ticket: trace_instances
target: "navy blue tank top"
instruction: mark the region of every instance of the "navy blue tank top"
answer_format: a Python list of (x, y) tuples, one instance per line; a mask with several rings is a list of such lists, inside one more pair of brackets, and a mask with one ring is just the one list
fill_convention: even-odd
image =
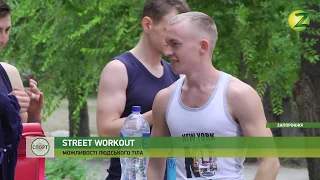
[[(114, 58), (113, 60), (118, 60), (122, 62), (125, 66), (127, 70), (128, 78), (128, 84), (126, 92), (126, 103), (124, 111), (120, 117), (126, 117), (130, 115), (132, 111), (132, 106), (141, 106), (141, 114), (152, 110), (153, 101), (157, 93), (161, 90), (169, 86), (179, 79), (179, 75), (175, 74), (172, 69), (169, 63), (162, 59), (161, 60), (164, 70), (163, 75), (159, 78), (156, 77), (146, 69), (144, 65), (130, 52), (126, 52)], [(110, 166), (108, 170), (109, 175), (105, 180), (120, 180), (121, 176), (121, 167), (119, 158), (111, 158)]]
[(1, 64), (0, 65), (0, 92), (5, 93), (3, 94), (8, 94), (12, 92), (12, 86), (10, 82), (10, 80), (5, 70)]

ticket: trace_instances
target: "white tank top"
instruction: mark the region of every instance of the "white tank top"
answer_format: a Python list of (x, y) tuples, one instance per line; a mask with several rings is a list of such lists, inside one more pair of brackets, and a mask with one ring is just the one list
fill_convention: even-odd
[[(212, 136), (217, 137), (226, 136), (231, 137), (238, 136), (242, 136), (242, 132), (238, 123), (234, 121), (228, 111), (226, 100), (226, 89), (231, 75), (222, 72), (218, 80), (216, 87), (209, 100), (202, 107), (196, 108), (191, 108), (184, 105), (181, 100), (181, 88), (184, 81), (184, 77), (180, 78), (177, 82), (175, 89), (171, 95), (166, 114), (166, 118), (169, 130), (172, 137), (193, 136), (197, 137), (200, 136)], [(201, 174), (211, 177), (207, 179), (222, 180), (244, 180), (243, 169), (244, 158), (227, 158), (205, 157), (207, 158), (199, 157), (190, 158), (177, 158), (176, 161), (177, 180), (195, 180), (206, 179), (199, 174)]]

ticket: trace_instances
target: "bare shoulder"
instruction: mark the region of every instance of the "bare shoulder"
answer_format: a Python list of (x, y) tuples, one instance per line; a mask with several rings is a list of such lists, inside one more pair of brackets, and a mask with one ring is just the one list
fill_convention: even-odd
[(1, 64), (9, 76), (10, 75), (19, 75), (20, 77), (18, 69), (14, 66), (10, 64), (3, 62), (0, 63)]
[(239, 115), (239, 113), (244, 113), (248, 111), (253, 110), (255, 106), (256, 107), (260, 106), (261, 102), (261, 99), (257, 92), (256, 92), (254, 88), (235, 77), (231, 77), (231, 78), (226, 91), (226, 96), (227, 102), (229, 109), (231, 115), (237, 119)]
[(119, 75), (126, 73), (125, 74), (127, 73), (125, 65), (120, 61), (118, 60), (113, 60), (109, 62), (108, 62), (104, 68), (103, 69), (102, 73), (108, 73), (110, 72), (115, 73)]
[(166, 110), (166, 108), (169, 102), (171, 96), (176, 86), (177, 82), (177, 81), (175, 82), (171, 85), (170, 86), (159, 91), (156, 96), (154, 102), (154, 108), (158, 108), (160, 107), (165, 110)]
[(235, 77), (231, 77), (227, 90), (227, 95), (231, 97), (237, 98), (241, 98), (240, 99), (250, 95), (257, 94), (257, 92), (248, 84), (242, 81)]
[(177, 83), (176, 84), (177, 81), (171, 85), (170, 86), (159, 91), (156, 96), (153, 103), (152, 110), (153, 122), (154, 128), (152, 134), (158, 136), (158, 135), (163, 136), (168, 136), (171, 134), (170, 133), (166, 124), (166, 113), (167, 109), (170, 99), (171, 95), (173, 92)]
[(12, 88), (18, 88), (22, 90), (24, 89), (21, 77), (19, 72), (17, 68), (14, 66), (7, 63), (1, 62), (1, 64), (5, 70), (9, 78), (10, 82), (12, 86)]
[(108, 62), (101, 72), (100, 82), (100, 86), (104, 86), (105, 85), (116, 89), (121, 88), (121, 89), (126, 88), (128, 80), (128, 78), (127, 71), (125, 66), (121, 61), (117, 60), (113, 60), (109, 62)]

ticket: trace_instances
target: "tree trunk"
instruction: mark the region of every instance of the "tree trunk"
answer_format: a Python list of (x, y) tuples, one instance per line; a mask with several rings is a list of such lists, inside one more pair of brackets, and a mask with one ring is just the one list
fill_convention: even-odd
[[(254, 88), (255, 87), (253, 77), (251, 73), (249, 74), (248, 78), (245, 79), (244, 76), (247, 69), (247, 65), (244, 63), (243, 58), (243, 53), (241, 53), (239, 59), (240, 62), (239, 65), (238, 69), (240, 74), (240, 80), (241, 80), (246, 83), (250, 85), (250, 86)], [(257, 158), (246, 158), (245, 161), (247, 163), (253, 163), (257, 162)]]
[[(295, 84), (293, 88), (293, 96), (298, 108), (299, 117), (302, 122), (320, 122), (320, 62), (318, 61), (312, 64), (306, 59), (302, 56), (301, 63), (300, 78)], [(320, 158), (307, 158), (309, 177), (310, 180), (320, 180)], [(320, 55), (320, 45), (319, 36), (302, 33), (301, 36), (303, 41), (307, 38), (311, 39), (312, 38), (318, 39), (317, 44), (312, 47), (315, 50), (317, 50), (317, 54)], [(306, 129), (304, 131), (304, 136), (320, 136), (320, 129), (312, 128)], [(320, 24), (315, 22), (310, 21), (310, 28), (315, 28), (320, 29)], [(320, 8), (314, 7), (315, 11)]]
[[(283, 100), (283, 115), (282, 113), (280, 122), (299, 122), (299, 119), (297, 113), (294, 113), (294, 111), (292, 111), (292, 103), (291, 103), (289, 98), (287, 97), (286, 96)], [(291, 166), (302, 167), (306, 167), (306, 165), (307, 163), (305, 158), (280, 158), (281, 165), (282, 164), (287, 164)], [(295, 128), (279, 128), (282, 137), (299, 137), (303, 136), (301, 129)]]
[[(281, 122), (292, 122), (296, 123), (300, 121), (299, 120), (292, 111), (292, 105), (290, 101), (290, 98), (287, 97), (283, 99), (283, 114), (281, 116)], [(301, 132), (300, 129), (296, 128), (281, 128), (281, 135), (284, 137), (294, 137), (301, 136)]]
[(68, 104), (69, 114), (69, 136), (71, 137), (75, 136), (80, 137), (88, 137), (90, 136), (89, 125), (89, 119), (87, 102), (84, 102), (80, 110), (79, 116), (80, 120), (80, 122), (79, 122), (74, 118), (72, 118), (72, 116), (75, 110), (76, 106), (75, 102), (77, 102), (76, 99), (78, 96), (77, 94), (73, 94), (68, 97), (69, 105)]
[[(270, 88), (268, 87), (263, 98), (263, 103), (264, 111), (266, 118), (267, 122), (280, 122), (280, 115), (277, 115), (273, 113), (273, 108), (271, 103), (270, 92)], [(271, 129), (273, 136), (278, 137), (282, 136), (281, 131), (281, 129), (277, 128), (273, 128)]]
[[(319, 91), (320, 85), (320, 76), (318, 71), (318, 75), (314, 74), (316, 69), (312, 68), (307, 68), (310, 64), (308, 60), (302, 59), (302, 67), (301, 71), (300, 80), (295, 83), (293, 91), (294, 95), (294, 98), (296, 102), (298, 107), (299, 117), (302, 122), (320, 122), (320, 89)], [(310, 180), (320, 180), (320, 158), (307, 158), (308, 167)], [(304, 136), (320, 136), (320, 129), (311, 128), (309, 129), (305, 128), (304, 131)], [(317, 65), (313, 65), (320, 69), (320, 64), (318, 61)]]

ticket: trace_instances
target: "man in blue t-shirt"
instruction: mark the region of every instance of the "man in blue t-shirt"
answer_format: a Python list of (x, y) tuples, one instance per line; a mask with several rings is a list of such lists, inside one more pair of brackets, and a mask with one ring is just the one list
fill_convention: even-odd
[[(141, 23), (143, 31), (139, 42), (134, 48), (116, 57), (105, 66), (101, 74), (97, 103), (97, 127), (99, 136), (119, 136), (124, 120), (131, 112), (131, 107), (135, 105), (141, 106), (141, 112), (151, 127), (153, 123), (152, 112), (152, 105), (156, 94), (162, 89), (166, 88), (179, 79), (179, 75), (173, 73), (170, 64), (160, 58), (163, 55), (166, 44), (164, 37), (167, 24), (170, 18), (178, 14), (190, 11), (189, 7), (184, 0), (147, 0), (143, 8)], [(121, 168), (119, 158), (112, 158), (109, 170), (107, 180), (120, 180), (121, 176)]]

